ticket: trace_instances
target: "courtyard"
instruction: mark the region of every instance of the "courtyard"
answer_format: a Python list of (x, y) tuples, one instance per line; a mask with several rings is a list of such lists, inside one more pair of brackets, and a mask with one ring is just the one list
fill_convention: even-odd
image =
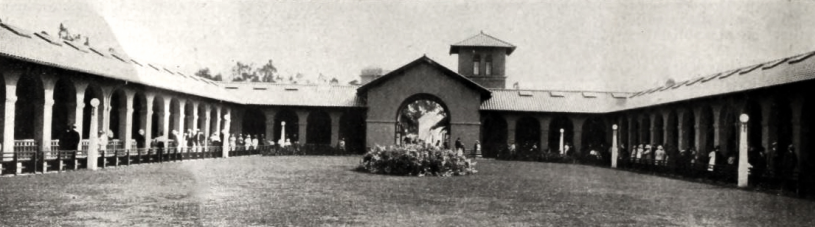
[(360, 157), (292, 156), (248, 156), (242, 157), (132, 166), (96, 171), (85, 171), (0, 178), (0, 224), (4, 226), (34, 226), (49, 225), (72, 226), (168, 225), (179, 226), (327, 226), (348, 225), (379, 226), (587, 226), (610, 225), (661, 226), (811, 226), (815, 221), (815, 205), (812, 201), (591, 166), (547, 163), (478, 160), (476, 175), (459, 177), (400, 177), (369, 174), (355, 171)]

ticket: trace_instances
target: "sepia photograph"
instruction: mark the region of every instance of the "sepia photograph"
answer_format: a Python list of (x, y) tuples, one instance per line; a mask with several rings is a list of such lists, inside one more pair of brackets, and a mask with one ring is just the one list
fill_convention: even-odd
[(795, 0), (453, 0), (447, 1), (303, 0), (0, 0), (0, 97), (4, 115), (0, 124), (0, 226), (815, 226), (815, 118), (815, 57), (815, 1)]

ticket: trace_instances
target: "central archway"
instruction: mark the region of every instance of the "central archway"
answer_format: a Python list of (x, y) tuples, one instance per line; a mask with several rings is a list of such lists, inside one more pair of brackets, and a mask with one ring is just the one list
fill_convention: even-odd
[(400, 145), (412, 143), (424, 143), (443, 147), (446, 142), (451, 147), (449, 135), (451, 131), (450, 126), (450, 113), (445, 103), (437, 97), (429, 94), (417, 94), (405, 99), (399, 107), (396, 116), (395, 144)]

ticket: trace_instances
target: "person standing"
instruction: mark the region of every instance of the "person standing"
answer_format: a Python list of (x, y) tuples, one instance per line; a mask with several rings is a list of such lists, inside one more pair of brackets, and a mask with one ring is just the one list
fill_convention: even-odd
[(61, 135), (59, 143), (59, 149), (62, 150), (69, 150), (73, 151), (78, 149), (78, 147), (80, 139), (79, 133), (75, 130), (76, 126), (74, 125), (70, 125), (66, 131)]
[(340, 151), (344, 153), (346, 150), (346, 144), (344, 138), (341, 138), (338, 143), (338, 148)]
[(457, 155), (463, 155), (464, 147), (463, 143), (461, 141), (458, 137), (455, 143), (455, 147)]
[(481, 155), (481, 146), (480, 141), (476, 140), (474, 146), (473, 153), (474, 151), (474, 156), (477, 157)]
[(795, 176), (795, 172), (798, 165), (798, 161), (794, 146), (793, 145), (789, 145), (786, 152), (783, 153), (782, 159), (783, 159), (781, 168), (780, 169), (780, 176), (782, 180), (782, 186), (781, 190), (782, 194), (785, 190), (797, 193), (798, 186), (797, 185), (797, 180)]
[(135, 136), (136, 143), (137, 147), (137, 149), (141, 149), (145, 148), (146, 145), (145, 136), (144, 137), (145, 132), (143, 129), (139, 129), (138, 133)]

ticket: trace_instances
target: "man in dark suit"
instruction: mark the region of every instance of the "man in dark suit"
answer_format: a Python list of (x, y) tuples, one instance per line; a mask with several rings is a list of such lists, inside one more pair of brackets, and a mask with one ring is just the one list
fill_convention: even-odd
[(78, 150), (78, 146), (80, 141), (80, 137), (79, 133), (75, 130), (76, 126), (74, 125), (70, 125), (66, 131), (61, 135), (59, 143), (59, 149), (62, 150)]

